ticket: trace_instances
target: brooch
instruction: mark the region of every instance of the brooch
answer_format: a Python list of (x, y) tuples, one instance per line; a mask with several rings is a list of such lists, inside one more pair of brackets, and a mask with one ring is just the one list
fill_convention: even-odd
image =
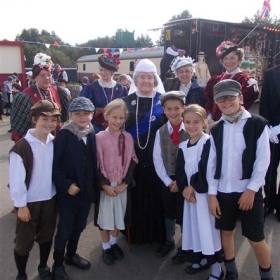
[(134, 106), (136, 105), (136, 100), (132, 100), (131, 105)]

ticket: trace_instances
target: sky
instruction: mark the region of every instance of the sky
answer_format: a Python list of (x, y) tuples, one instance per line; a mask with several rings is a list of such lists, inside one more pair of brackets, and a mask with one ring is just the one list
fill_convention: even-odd
[[(263, 4), (263, 0), (237, 0), (233, 1), (217, 0), (177, 0), (173, 1), (163, 0), (142, 0), (135, 1), (121, 0), (115, 1), (81, 0), (72, 1), (60, 0), (49, 0), (45, 1), (27, 0), (13, 0), (12, 3), (6, 0), (1, 0), (0, 33), (0, 40), (6, 39), (12, 41), (25, 29), (36, 28), (40, 33), (43, 29), (51, 33), (53, 30), (61, 40), (72, 45), (80, 45), (98, 37), (114, 36), (118, 28), (135, 33), (135, 39), (142, 34), (151, 37), (154, 43), (160, 38), (160, 31), (149, 31), (147, 30), (160, 27), (171, 19), (175, 15), (179, 15), (186, 9), (191, 13), (193, 17), (213, 20), (233, 22), (240, 22), (246, 17), (251, 18), (257, 11), (262, 9)], [(270, 15), (280, 17), (280, 0), (270, 0), (271, 10)], [(47, 42), (51, 44), (54, 42)]]

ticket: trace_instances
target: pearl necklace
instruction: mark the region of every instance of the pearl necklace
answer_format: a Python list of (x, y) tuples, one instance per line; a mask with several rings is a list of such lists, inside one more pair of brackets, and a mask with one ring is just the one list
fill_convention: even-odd
[(139, 148), (143, 150), (147, 147), (149, 140), (150, 136), (151, 124), (152, 115), (153, 107), (154, 97), (152, 97), (151, 108), (150, 110), (149, 123), (148, 133), (145, 145), (144, 146), (144, 147), (141, 146), (139, 138), (138, 120), (138, 110), (139, 98), (137, 94), (136, 112), (136, 127), (137, 141)]

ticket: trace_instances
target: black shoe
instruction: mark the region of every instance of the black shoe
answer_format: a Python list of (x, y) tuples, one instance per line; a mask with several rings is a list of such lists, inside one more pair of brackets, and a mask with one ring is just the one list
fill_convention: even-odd
[(175, 248), (175, 244), (174, 241), (170, 242), (166, 241), (163, 245), (160, 246), (156, 252), (156, 255), (159, 257), (164, 257), (171, 251)]
[(53, 266), (52, 269), (52, 274), (53, 280), (69, 280), (69, 278), (65, 271), (65, 270), (64, 266), (56, 267)]
[(111, 248), (105, 250), (103, 250), (102, 254), (102, 258), (105, 264), (110, 265), (114, 264), (115, 260), (114, 254)]
[(11, 133), (12, 131), (12, 129), (9, 129), (8, 132)]
[(189, 274), (195, 274), (201, 271), (209, 269), (210, 267), (208, 264), (204, 265), (200, 265), (202, 264), (198, 263), (199, 267), (195, 268), (191, 265), (190, 265), (185, 268), (185, 272)]
[(210, 274), (210, 276), (206, 279), (209, 280), (211, 277), (218, 280), (222, 280), (224, 276), (224, 273), (222, 269), (219, 277), (212, 274)]
[(271, 278), (261, 278), (261, 280), (273, 280), (273, 277), (269, 277)]
[(123, 259), (124, 255), (123, 251), (122, 250), (118, 245), (119, 244), (115, 244), (111, 246), (111, 249), (115, 258), (115, 259), (119, 260)]
[(226, 272), (225, 279), (228, 280), (238, 280), (238, 273), (236, 272)]
[(48, 266), (44, 266), (46, 267), (38, 268), (38, 270), (39, 276), (41, 280), (52, 280), (52, 274), (49, 267)]
[(75, 266), (81, 269), (88, 269), (90, 266), (91, 265), (89, 261), (81, 257), (77, 254), (76, 253), (72, 259), (69, 259), (66, 254), (65, 257), (65, 262), (66, 264)]
[(172, 260), (173, 264), (179, 265), (183, 264), (187, 262), (187, 252), (180, 247), (179, 247), (175, 256), (172, 257)]
[(5, 116), (11, 116), (11, 114), (9, 113), (5, 113)]
[(280, 211), (278, 210), (276, 210), (276, 216), (278, 221), (280, 221)]
[(28, 280), (27, 276), (26, 272), (24, 276), (18, 276), (17, 275), (16, 280)]

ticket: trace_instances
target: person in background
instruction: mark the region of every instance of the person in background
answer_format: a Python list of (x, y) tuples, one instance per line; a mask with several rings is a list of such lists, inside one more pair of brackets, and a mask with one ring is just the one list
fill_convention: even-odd
[(242, 62), (244, 58), (244, 52), (242, 48), (230, 41), (224, 41), (216, 48), (216, 55), (226, 71), (221, 73), (222, 74), (212, 76), (208, 81), (206, 85), (204, 90), (204, 94), (206, 101), (205, 108), (208, 115), (209, 125), (213, 125), (215, 121), (219, 120), (222, 114), (218, 106), (213, 98), (214, 92), (213, 87), (214, 89), (215, 84), (222, 80), (227, 79), (232, 79), (240, 83), (242, 87), (243, 100), (245, 109), (249, 109), (254, 102), (258, 97), (259, 93), (258, 84), (256, 80), (250, 77), (247, 73), (243, 72), (240, 68)]
[(28, 71), (26, 74), (26, 87), (31, 86), (34, 82), (32, 77), (33, 75), (32, 71)]
[(38, 242), (40, 255), (38, 270), (40, 279), (48, 280), (52, 280), (52, 276), (47, 263), (52, 244), (52, 240), (56, 224), (57, 208), (55, 196), (56, 192), (52, 177), (53, 147), (53, 142), (54, 136), (50, 133), (55, 130), (58, 123), (60, 115), (59, 108), (56, 104), (48, 100), (41, 100), (31, 107), (29, 117), (36, 128), (29, 129), (25, 137), (15, 144), (10, 152), (9, 179), (9, 184), (11, 197), (17, 210), (16, 235), (14, 241), (15, 245), (14, 250), (14, 257), (18, 272), (16, 280), (27, 280), (26, 267), (30, 252), (34, 244), (34, 241)]
[(57, 87), (51, 84), (52, 79), (53, 65), (51, 57), (43, 53), (37, 53), (34, 58), (34, 62), (32, 70), (33, 76), (35, 83), (30, 86), (26, 88), (21, 92), (17, 94), (13, 101), (13, 111), (14, 113), (13, 120), (11, 124), (12, 132), (12, 140), (16, 142), (24, 136), (28, 130), (32, 125), (31, 121), (27, 118), (30, 108), (34, 105), (40, 100), (44, 100), (46, 99), (55, 102), (59, 106), (61, 114), (61, 121), (64, 122), (68, 119), (68, 107), (69, 101), (66, 93), (63, 88)]
[(4, 107), (6, 110), (5, 116), (10, 116), (11, 107), (12, 99), (12, 86), (14, 78), (11, 76), (9, 76), (5, 82), (4, 80), (3, 87), (3, 93), (2, 91), (3, 97)]
[[(175, 171), (178, 147), (181, 142), (186, 140), (189, 136), (185, 131), (181, 116), (184, 111), (185, 105), (185, 93), (181, 91), (171, 91), (165, 93), (160, 97), (160, 101), (168, 121), (157, 131), (153, 151), (153, 160), (156, 172), (162, 182), (161, 191), (162, 202), (164, 211), (166, 239), (162, 245), (157, 249), (156, 254), (159, 257), (165, 257), (168, 253), (174, 249), (175, 245), (174, 239), (175, 229), (175, 224), (180, 225), (182, 232), (183, 201), (183, 197), (177, 185), (175, 175)], [(182, 264), (186, 262), (186, 252), (180, 246), (176, 255), (172, 259), (173, 264)]]
[(265, 183), (264, 187), (265, 195), (265, 216), (272, 213), (276, 210), (276, 215), (279, 222), (280, 220), (280, 196), (279, 185), (277, 181), (278, 172), (277, 171), (280, 159), (280, 146), (279, 142), (280, 126), (280, 110), (279, 112), (280, 104), (280, 54), (275, 59), (275, 66), (269, 69), (265, 72), (264, 81), (261, 94), (259, 106), (259, 114), (265, 118), (266, 118), (271, 129), (270, 132), (270, 144), (271, 156), (270, 165), (266, 175)]
[(56, 186), (59, 218), (57, 226), (57, 231), (55, 237), (53, 259), (54, 257), (53, 270), (53, 280), (68, 280), (69, 278), (64, 267), (64, 263), (74, 266), (80, 269), (88, 269), (91, 263), (77, 254), (77, 250), (80, 237), (87, 224), (87, 219), (92, 203), (97, 201), (97, 162), (95, 133), (91, 121), (94, 111), (94, 107), (89, 99), (82, 97), (77, 97), (72, 100), (69, 106), (69, 111), (70, 121), (59, 130), (54, 142), (53, 178)]
[(81, 85), (79, 91), (80, 89), (80, 96), (82, 92), (86, 86), (87, 85), (89, 84), (89, 78), (87, 76), (83, 76), (85, 77), (82, 77)]
[(93, 82), (101, 78), (101, 75), (98, 73), (93, 73), (92, 76), (92, 82)]
[(261, 280), (273, 280), (271, 265), (270, 249), (265, 240), (264, 231), (264, 220), (262, 188), (265, 182), (265, 177), (269, 164), (270, 159), (269, 136), (269, 129), (267, 125), (267, 121), (262, 117), (258, 115), (252, 115), (242, 106), (243, 102), (242, 86), (239, 82), (229, 79), (218, 82), (214, 87), (214, 100), (223, 114), (221, 118), (211, 129), (210, 141), (211, 145), (207, 168), (207, 176), (209, 200), (209, 205), (211, 213), (216, 219), (215, 224), (216, 228), (221, 230), (221, 238), (224, 257), (224, 263), (226, 270), (225, 279), (238, 279), (238, 273), (235, 260), (234, 238), (237, 220), (241, 220), (241, 227), (242, 233), (247, 239), (252, 248), (258, 263)]
[(67, 86), (67, 82), (68, 83), (66, 80), (62, 79), (58, 79), (57, 82), (57, 86), (63, 88), (67, 95), (69, 101), (70, 99), (71, 101), (71, 92)]
[(129, 111), (129, 114), (125, 124), (125, 129), (133, 135), (136, 154), (139, 160), (134, 173), (134, 177), (136, 184), (135, 188), (131, 188), (130, 192), (131, 198), (131, 225), (130, 230), (131, 238), (131, 242), (140, 244), (153, 242), (157, 242), (161, 244), (165, 241), (165, 234), (164, 219), (161, 196), (161, 181), (157, 176), (153, 162), (153, 149), (156, 132), (167, 120), (163, 113), (163, 109), (159, 102), (161, 94), (164, 93), (163, 85), (158, 75), (155, 64), (149, 58), (140, 60), (135, 69), (132, 82), (128, 96), (123, 99)]
[(185, 52), (184, 50), (178, 50), (174, 43), (172, 43), (166, 50), (166, 51), (163, 57), (160, 62), (160, 75), (162, 82), (164, 82), (166, 73), (167, 72), (170, 70), (171, 64), (175, 57), (176, 58), (178, 56), (182, 56), (186, 53)]
[(184, 92), (186, 97), (185, 99), (186, 105), (193, 104), (198, 104), (202, 107), (206, 106), (205, 105), (205, 100), (203, 92), (203, 87), (199, 86), (197, 82), (194, 78), (194, 66), (193, 61), (191, 57), (185, 58), (177, 58), (172, 65), (172, 67), (174, 70), (175, 78), (170, 78), (165, 81), (164, 85), (166, 92), (175, 90)]
[(55, 67), (55, 69), (58, 73), (57, 77), (57, 81), (60, 79), (62, 79), (66, 81), (68, 84), (68, 76), (66, 71), (58, 64), (56, 64)]
[(127, 88), (128, 92), (130, 87), (131, 82), (131, 78), (130, 76), (125, 74), (121, 74), (120, 77), (119, 75), (117, 81)]
[(110, 102), (115, 99), (120, 98), (127, 96), (127, 90), (124, 86), (117, 82), (113, 78), (114, 72), (117, 72), (118, 66), (120, 63), (118, 55), (114, 55), (111, 53), (106, 53), (108, 54), (103, 54), (98, 57), (99, 67), (100, 74), (101, 78), (87, 85), (83, 91), (81, 95), (91, 100), (95, 107), (95, 113), (92, 122), (96, 133), (106, 129), (107, 125), (103, 115), (104, 107)]
[(22, 86), (21, 83), (21, 82), (19, 78), (18, 73), (14, 72), (12, 75), (14, 78), (14, 80), (15, 78), (14, 83), (20, 84), (18, 85)]
[(107, 104), (104, 110), (104, 116), (108, 123), (107, 129), (98, 133), (96, 136), (97, 151), (101, 192), (100, 193), (100, 200), (98, 204), (98, 208), (95, 214), (98, 221), (94, 223), (99, 227), (102, 241), (102, 258), (105, 264), (112, 265), (115, 260), (121, 260), (124, 255), (122, 250), (117, 243), (119, 231), (125, 229), (125, 217), (127, 210), (127, 188), (133, 187), (133, 172), (138, 161), (135, 154), (133, 138), (128, 132), (124, 131), (124, 124), (128, 114), (128, 111), (124, 102), (122, 99), (116, 99)]
[(206, 178), (207, 161), (208, 161), (210, 145), (209, 135), (204, 132), (208, 128), (206, 110), (197, 104), (192, 104), (187, 106), (182, 116), (186, 131), (191, 136), (188, 140), (180, 144), (177, 160), (176, 171), (176, 178), (179, 189), (183, 196), (184, 200), (183, 229), (182, 244), (182, 248), (186, 253), (186, 259), (192, 264), (185, 267), (185, 272), (189, 274), (194, 274), (206, 269), (209, 269), (212, 265), (212, 270), (210, 275), (207, 280), (223, 279), (224, 273), (221, 268), (221, 264), (223, 260), (222, 255), (222, 248), (221, 244), (220, 231), (215, 228), (215, 219), (211, 214), (209, 210), (208, 195), (208, 186)]

